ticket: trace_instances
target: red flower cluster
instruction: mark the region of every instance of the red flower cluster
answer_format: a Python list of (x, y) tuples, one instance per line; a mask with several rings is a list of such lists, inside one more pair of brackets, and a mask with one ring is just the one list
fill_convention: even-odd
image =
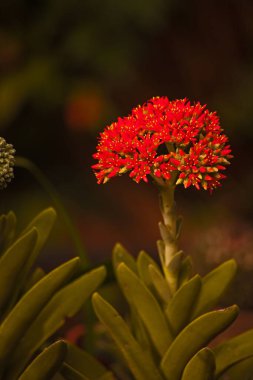
[(92, 166), (99, 183), (104, 183), (114, 176), (129, 172), (130, 177), (134, 179), (137, 183), (141, 180), (148, 181), (147, 174), (165, 181), (176, 178), (176, 185), (181, 183), (186, 187), (193, 185), (198, 189), (202, 188), (211, 190), (220, 185), (220, 180), (226, 177), (221, 173), (229, 163), (231, 148), (227, 145), (228, 139), (223, 133), (219, 123), (219, 119), (215, 112), (211, 113), (203, 106), (199, 102), (193, 105), (186, 99), (170, 101), (167, 97), (154, 97), (142, 106), (133, 109), (131, 114), (108, 126), (100, 135), (97, 151), (93, 156), (99, 162)]

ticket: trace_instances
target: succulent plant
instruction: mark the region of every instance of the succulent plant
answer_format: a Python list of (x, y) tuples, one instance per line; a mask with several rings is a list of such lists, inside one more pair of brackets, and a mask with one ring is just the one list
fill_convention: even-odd
[(0, 217), (1, 244), (0, 269), (0, 380), (6, 380), (51, 379), (63, 365), (64, 360), (73, 361), (71, 354), (73, 350), (67, 342), (59, 341), (50, 345), (41, 352), (42, 347), (47, 347), (49, 338), (65, 323), (65, 319), (71, 317), (79, 311), (87, 299), (101, 283), (105, 276), (105, 270), (103, 266), (85, 273), (81, 269), (79, 258), (73, 258), (47, 274), (40, 268), (33, 269), (38, 254), (45, 243), (53, 226), (56, 216), (55, 210), (50, 208), (43, 211), (36, 217), (29, 224), (18, 236), (15, 231), (16, 219), (13, 211)]

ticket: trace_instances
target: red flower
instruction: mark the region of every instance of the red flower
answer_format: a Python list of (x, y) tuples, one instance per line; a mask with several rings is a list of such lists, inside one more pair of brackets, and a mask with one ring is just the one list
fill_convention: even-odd
[(176, 178), (176, 184), (183, 184), (185, 188), (193, 185), (198, 189), (202, 188), (211, 190), (220, 185), (220, 180), (226, 177), (221, 173), (229, 163), (231, 148), (227, 145), (228, 139), (223, 133), (219, 123), (219, 119), (215, 112), (209, 112), (205, 105), (203, 106), (198, 103), (191, 105), (187, 99), (169, 101), (168, 97), (155, 97), (143, 105), (133, 109), (131, 114), (110, 125), (101, 133), (97, 151), (93, 156), (99, 162), (92, 166), (99, 183), (104, 183), (114, 176), (129, 172), (130, 177), (134, 179), (137, 183), (141, 180), (148, 181), (148, 174), (163, 181)]

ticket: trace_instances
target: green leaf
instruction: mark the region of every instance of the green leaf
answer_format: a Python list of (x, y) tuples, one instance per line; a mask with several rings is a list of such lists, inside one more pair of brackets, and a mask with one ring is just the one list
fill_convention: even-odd
[(16, 229), (16, 223), (17, 221), (16, 216), (14, 212), (10, 211), (7, 215), (2, 215), (0, 219), (0, 239), (1, 249), (3, 253), (11, 244), (12, 244), (15, 237)]
[(34, 270), (28, 278), (25, 284), (25, 286), (23, 290), (23, 293), (25, 293), (31, 288), (46, 275), (43, 269), (39, 267), (38, 267), (34, 269)]
[(186, 283), (180, 288), (177, 291), (171, 299), (166, 308), (165, 312), (168, 319), (170, 325), (175, 336), (180, 332), (190, 319), (192, 309), (199, 293), (201, 288), (201, 279), (199, 275), (195, 275), (191, 280)]
[(193, 268), (192, 260), (190, 256), (186, 256), (183, 260), (181, 264), (181, 265), (178, 282), (178, 286), (180, 287), (189, 280), (192, 274), (192, 266)]
[(236, 273), (237, 265), (235, 260), (231, 259), (222, 264), (206, 275), (202, 280), (202, 285), (200, 293), (197, 301), (193, 310), (192, 316), (191, 320), (202, 314), (208, 311), (217, 305), (219, 301), (224, 294), (227, 289), (230, 285)]
[(162, 380), (162, 377), (148, 354), (138, 343), (134, 338), (125, 322), (115, 309), (97, 293), (95, 293), (92, 298), (93, 306), (96, 314), (100, 321), (106, 326), (119, 349), (122, 353), (128, 365), (136, 380)]
[(119, 264), (124, 263), (130, 269), (135, 273), (138, 274), (138, 271), (135, 259), (133, 257), (121, 244), (117, 243), (114, 248), (113, 251), (113, 257), (112, 257), (114, 269), (114, 270), (116, 274), (116, 270)]
[[(12, 354), (10, 374), (6, 380), (10, 380), (19, 374), (28, 360), (29, 360), (35, 351), (53, 334), (64, 324), (66, 318), (70, 318), (78, 312), (85, 302), (86, 300), (101, 283), (104, 280), (106, 272), (104, 267), (100, 267), (83, 275), (57, 292), (49, 302), (43, 309), (28, 329)], [(22, 357), (20, 356), (20, 352), (22, 352)]]
[(198, 352), (193, 357), (188, 363), (185, 368), (183, 373), (182, 380), (214, 380), (215, 366), (215, 358), (213, 353), (209, 348), (205, 347)]
[(21, 236), (25, 233), (35, 227), (38, 233), (38, 237), (33, 255), (31, 256), (29, 261), (27, 264), (25, 269), (23, 278), (27, 278), (26, 277), (32, 266), (38, 254), (41, 250), (47, 241), (50, 233), (54, 225), (56, 218), (56, 213), (54, 209), (50, 207), (44, 210), (37, 215), (28, 225), (24, 230), (21, 235)]
[(141, 251), (138, 256), (137, 259), (137, 267), (139, 276), (146, 286), (153, 292), (154, 290), (153, 282), (149, 271), (149, 265), (153, 265), (158, 271), (159, 269), (159, 268), (157, 264), (155, 262), (145, 251)]
[(253, 328), (239, 335), (220, 344), (214, 348), (214, 351), (216, 359), (216, 375), (218, 376), (231, 366), (253, 355)]
[(48, 238), (52, 228), (55, 222), (56, 217), (56, 213), (53, 208), (49, 208), (44, 210), (35, 217), (29, 224), (21, 234), (21, 238), (25, 234), (31, 229), (35, 228), (38, 234), (38, 237), (35, 246), (24, 267), (22, 271), (22, 274), (19, 279), (19, 285), (16, 290), (11, 299), (9, 305), (9, 309), (13, 306), (17, 300), (20, 292), (24, 286), (27, 278), (32, 267), (37, 257)]
[(6, 364), (8, 357), (19, 342), (22, 337), (27, 331), (34, 320), (40, 312), (50, 300), (55, 293), (71, 278), (78, 268), (79, 258), (75, 258), (71, 260), (55, 269), (42, 279), (24, 295), (1, 324), (0, 329), (0, 366), (4, 366)]
[(67, 354), (65, 358), (65, 364), (70, 366), (81, 374), (92, 380), (96, 380), (105, 375), (107, 375), (107, 380), (114, 380), (112, 373), (107, 370), (101, 363), (88, 353), (84, 351), (70, 343), (65, 342), (67, 343)]
[(172, 336), (168, 326), (168, 324), (162, 311), (157, 301), (149, 290), (142, 282), (126, 265), (122, 263), (118, 266), (117, 273), (118, 280), (126, 298), (130, 306), (133, 306), (140, 316), (146, 328), (155, 347), (160, 355), (163, 355), (172, 341)]
[(171, 294), (169, 286), (166, 280), (163, 276), (159, 269), (157, 269), (157, 267), (150, 264), (148, 268), (153, 285), (157, 294), (157, 295), (162, 302), (166, 304), (168, 303), (171, 297)]
[(253, 378), (253, 356), (251, 356), (247, 358), (238, 362), (230, 367), (224, 372), (219, 376), (214, 379), (221, 380), (236, 380), (240, 379), (245, 380), (252, 380)]
[(0, 259), (0, 315), (2, 314), (3, 308), (9, 300), (12, 294), (19, 285), (19, 279), (25, 266), (27, 261), (32, 253), (36, 243), (37, 237), (37, 233), (34, 228), (22, 236), (12, 245), (8, 249)]
[(207, 345), (209, 341), (213, 339), (218, 334), (228, 327), (238, 315), (238, 307), (235, 305), (228, 308), (207, 313), (194, 320), (182, 330), (180, 334), (175, 339), (165, 354), (161, 363), (161, 367), (166, 379), (180, 380), (183, 371), (186, 365), (189, 361), (199, 350)]
[(69, 365), (65, 363), (64, 363), (61, 369), (61, 373), (66, 380), (90, 380), (92, 379), (88, 377), (80, 373), (80, 372), (73, 368)]
[(37, 215), (27, 226), (24, 230), (23, 229), (22, 235), (31, 229), (35, 227), (37, 229), (38, 233), (38, 239), (36, 245), (36, 251), (40, 251), (46, 242), (53, 227), (56, 219), (56, 211), (51, 207), (44, 210)]
[(26, 369), (19, 378), (19, 380), (47, 380), (51, 378), (60, 368), (65, 357), (66, 353), (66, 344), (62, 341), (58, 341), (48, 347), (39, 354)]

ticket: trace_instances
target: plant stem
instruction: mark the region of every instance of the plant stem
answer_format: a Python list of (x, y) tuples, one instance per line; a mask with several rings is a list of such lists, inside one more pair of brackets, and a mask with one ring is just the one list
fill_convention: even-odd
[(29, 171), (43, 188), (44, 188), (51, 198), (54, 204), (56, 209), (61, 217), (69, 234), (71, 237), (77, 253), (81, 260), (82, 268), (86, 270), (88, 266), (89, 268), (90, 263), (79, 234), (59, 196), (59, 195), (55, 188), (40, 169), (32, 162), (28, 159), (23, 157), (17, 156), (15, 158), (15, 166), (23, 168)]
[(178, 243), (180, 232), (179, 224), (181, 218), (176, 214), (176, 207), (174, 199), (175, 183), (174, 179), (169, 181), (156, 181), (157, 187), (158, 185), (160, 206), (163, 219), (163, 222), (160, 222), (159, 225), (162, 241), (158, 242), (158, 248), (164, 273), (171, 290), (172, 294), (178, 289), (179, 283), (179, 278), (183, 256), (183, 252), (179, 250)]

